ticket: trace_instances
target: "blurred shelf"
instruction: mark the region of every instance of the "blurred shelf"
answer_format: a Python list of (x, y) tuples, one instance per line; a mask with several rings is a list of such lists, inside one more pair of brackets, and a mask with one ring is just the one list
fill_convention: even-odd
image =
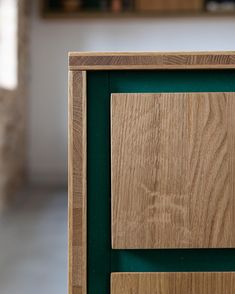
[(203, 11), (199, 12), (160, 12), (148, 12), (126, 11), (119, 12), (105, 11), (86, 11), (72, 12), (68, 13), (60, 11), (51, 12), (45, 12), (45, 11), (41, 13), (43, 19), (49, 19), (75, 19), (98, 18), (96, 19), (109, 18), (144, 18), (167, 17), (218, 17), (235, 16), (235, 11), (230, 11), (226, 12), (222, 11), (214, 12)]

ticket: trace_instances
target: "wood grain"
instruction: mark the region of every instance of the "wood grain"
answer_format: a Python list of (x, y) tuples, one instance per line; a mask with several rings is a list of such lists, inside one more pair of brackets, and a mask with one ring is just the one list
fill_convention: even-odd
[(164, 53), (156, 52), (119, 52), (113, 53), (109, 52), (103, 53), (81, 52), (73, 52), (69, 53), (69, 66), (70, 70), (134, 70), (138, 69), (142, 70), (155, 69), (227, 69), (225, 68), (235, 69), (235, 51), (228, 52), (224, 51), (225, 52), (168, 52)]
[(86, 270), (87, 261), (86, 244), (87, 225), (86, 220), (87, 216), (86, 169), (86, 72), (76, 71), (72, 72), (69, 72), (69, 148), (68, 168), (69, 174), (68, 180), (69, 184), (69, 294), (86, 294), (87, 285)]
[(111, 276), (111, 294), (182, 294), (234, 294), (235, 284), (235, 272), (186, 272), (178, 273), (113, 273)]
[(235, 246), (234, 230), (235, 224), (234, 214), (235, 152), (235, 121), (234, 117), (235, 109), (235, 93), (165, 93), (161, 94), (113, 94), (111, 108), (111, 155), (112, 165), (111, 169), (112, 201), (112, 248), (230, 248)]
[(171, 12), (176, 12), (188, 11), (186, 12), (193, 11), (202, 11), (204, 3), (204, 1), (200, 0), (136, 0), (136, 6), (135, 6), (137, 11), (150, 11)]

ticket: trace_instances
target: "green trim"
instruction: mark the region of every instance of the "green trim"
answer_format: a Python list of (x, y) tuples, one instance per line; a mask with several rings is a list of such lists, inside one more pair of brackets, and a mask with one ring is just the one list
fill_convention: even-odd
[(88, 74), (88, 88), (87, 115), (88, 123), (87, 127), (88, 131), (88, 156), (87, 160), (88, 168), (88, 293), (97, 294), (102, 294), (109, 293), (109, 283), (107, 282), (110, 271), (110, 240), (111, 236), (110, 229), (110, 180), (109, 176), (110, 172), (109, 147), (110, 134), (109, 123), (109, 79), (107, 72), (101, 72), (97, 75)]
[(145, 92), (227, 92), (235, 91), (235, 70), (213, 71), (186, 71), (114, 71), (88, 72), (88, 194), (88, 294), (108, 294), (110, 274), (113, 271), (131, 271), (129, 272), (148, 271), (235, 271), (235, 249), (210, 249), (204, 250), (200, 249), (150, 250), (111, 250), (110, 201), (111, 198), (110, 187), (110, 93)]

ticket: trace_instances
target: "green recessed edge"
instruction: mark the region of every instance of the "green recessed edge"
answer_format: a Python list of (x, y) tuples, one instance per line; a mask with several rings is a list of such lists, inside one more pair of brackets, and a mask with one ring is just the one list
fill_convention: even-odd
[(87, 97), (88, 141), (88, 170), (87, 174), (88, 182), (88, 294), (110, 294), (110, 273), (122, 271), (129, 272), (168, 271), (235, 271), (235, 249), (194, 249), (128, 250), (111, 250), (111, 203), (110, 180), (110, 93), (142, 93), (165, 92), (235, 92), (235, 70), (157, 70), (155, 71), (94, 71), (88, 72)]

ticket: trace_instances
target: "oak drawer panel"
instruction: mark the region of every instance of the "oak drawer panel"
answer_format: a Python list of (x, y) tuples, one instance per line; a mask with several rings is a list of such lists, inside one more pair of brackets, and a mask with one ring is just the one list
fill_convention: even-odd
[(234, 247), (235, 243), (233, 231), (235, 226), (234, 213), (235, 125), (235, 93), (163, 93), (161, 94), (112, 94), (111, 111), (111, 163), (112, 223), (112, 248), (126, 248), (130, 249), (143, 248), (229, 248)]
[(111, 294), (182, 294), (234, 294), (235, 284), (235, 274), (232, 272), (189, 272), (185, 273), (180, 273), (113, 273), (111, 277)]

